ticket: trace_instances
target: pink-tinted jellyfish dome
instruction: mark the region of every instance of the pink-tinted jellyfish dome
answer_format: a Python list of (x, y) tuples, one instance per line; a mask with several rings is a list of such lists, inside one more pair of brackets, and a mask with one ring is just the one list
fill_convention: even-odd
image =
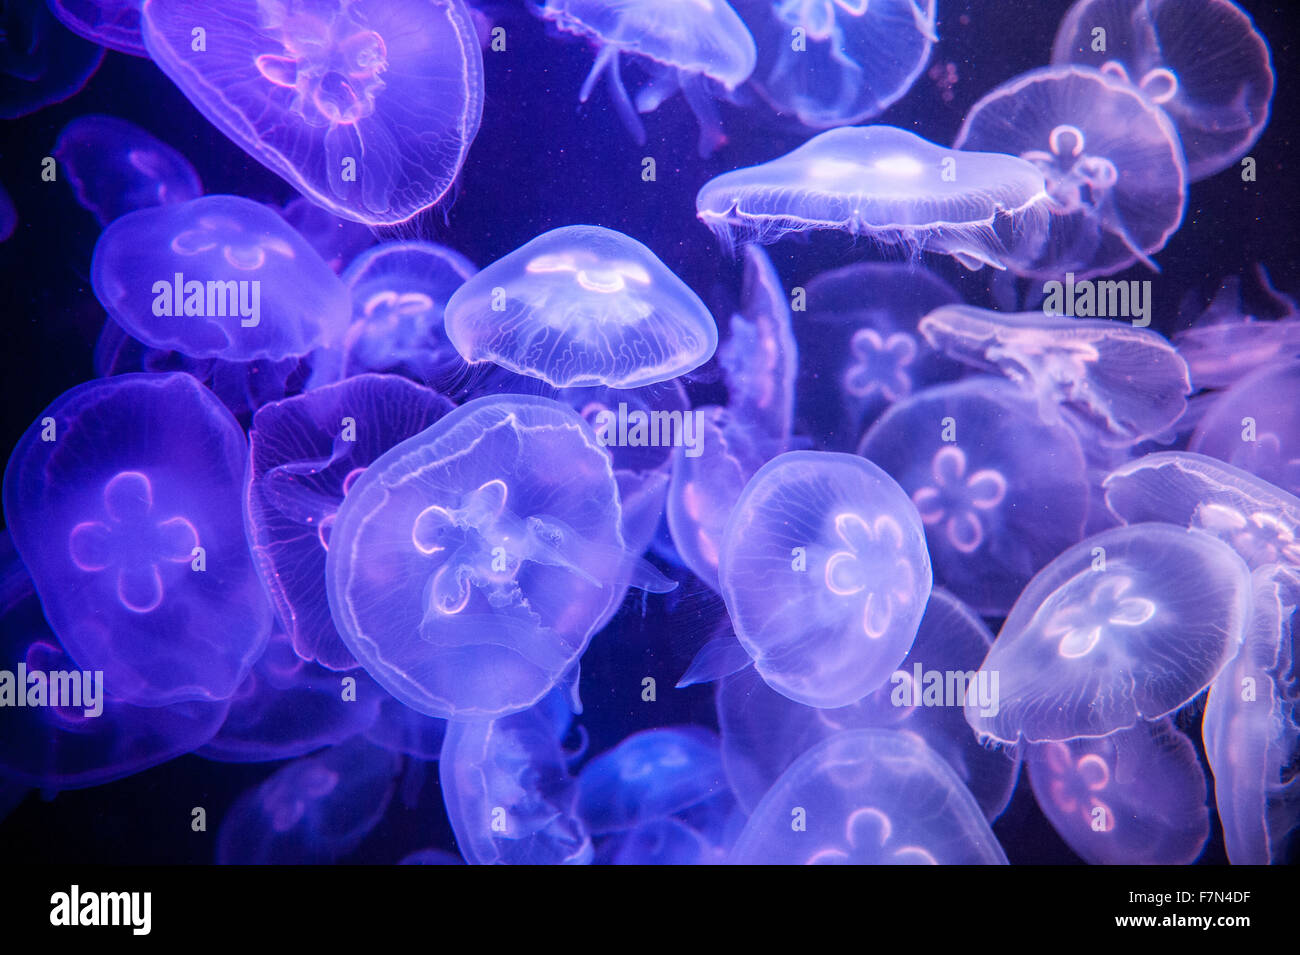
[(860, 123), (879, 114), (907, 93), (926, 65), (935, 41), (936, 0), (736, 0), (737, 8), (753, 31), (759, 58), (753, 82), (778, 112), (792, 114), (807, 127), (823, 128)]
[(185, 202), (204, 194), (199, 177), (187, 159), (175, 150), (134, 124), (113, 117), (92, 115), (79, 117), (66, 125), (56, 141), (53, 153), (64, 170), (80, 204), (93, 213), (102, 225), (138, 209)]
[(1004, 614), (1033, 574), (1083, 534), (1089, 498), (1084, 456), (1077, 436), (1062, 424), (1046, 424), (1037, 417), (1033, 403), (1007, 382), (981, 376), (927, 389), (887, 410), (863, 437), (858, 452), (890, 474), (909, 495), (923, 523), (937, 581), (981, 613)]
[(727, 523), (719, 564), (721, 589), (736, 635), (769, 686), (798, 703), (827, 708), (851, 704), (881, 685), (906, 656), (915, 637), (933, 581), (921, 518), (904, 491), (881, 469), (857, 456), (824, 452), (788, 452), (765, 464), (746, 485)]
[(739, 241), (769, 244), (793, 232), (836, 230), (870, 238), (882, 245), (952, 255), (972, 270), (986, 264), (1001, 269), (1011, 250), (1025, 242), (1035, 246), (1046, 225), (1046, 194), (1043, 176), (1034, 165), (1016, 157), (991, 153), (963, 153), (935, 145), (910, 132), (890, 126), (841, 127), (821, 133), (793, 151), (770, 162), (725, 173), (705, 183), (697, 196), (697, 215), (728, 248)]
[(148, 57), (141, 35), (140, 4), (134, 0), (48, 0), (49, 9), (65, 26), (85, 39), (117, 51), (140, 57)]
[(1243, 378), (1214, 402), (1199, 423), (1188, 447), (1190, 451), (1217, 458), (1255, 475), (1292, 495), (1300, 495), (1300, 361), (1289, 361), (1266, 366)]
[(493, 362), (516, 373), (541, 379), (556, 387), (599, 386), (634, 388), (678, 377), (706, 362), (716, 351), (718, 336), (713, 317), (698, 296), (643, 244), (621, 233), (596, 226), (567, 226), (542, 234), (471, 277), (452, 296), (445, 309), (446, 333), (459, 353), (469, 363)]
[(484, 96), (482, 62), (471, 18), (461, 0), (327, 0), (309, 7), (285, 0), (230, 0), (217, 16), (200, 0), (146, 0), (143, 6), (144, 40), (152, 58), (203, 115), (249, 154), (315, 202), (345, 218), (373, 225), (398, 224), (441, 200), (455, 180), (479, 126)]
[(1170, 714), (1205, 689), (1239, 650), (1251, 614), (1251, 572), (1230, 547), (1199, 531), (1164, 524), (1150, 523), (1112, 529), (1079, 542), (1042, 570), (1025, 589), (1008, 616), (980, 672), (999, 673), (1001, 701), (997, 713), (985, 713), (968, 701), (966, 717), (978, 734), (1007, 742), (1038, 742), (1102, 736)]
[(378, 458), (350, 487), (333, 527), (325, 568), (332, 617), (347, 647), (378, 682), (406, 704), (427, 715), (465, 720), (488, 720), (525, 709), (543, 697), (577, 661), (597, 627), (620, 602), (630, 581), (663, 589), (625, 548), (618, 489), (608, 455), (587, 425), (568, 407), (541, 397), (497, 396), (472, 400)]
[(1175, 333), (1172, 338), (1173, 343), (1188, 364), (1193, 388), (1198, 389), (1217, 389), (1229, 387), (1247, 374), (1273, 362), (1288, 358), (1300, 358), (1300, 318), (1290, 317), (1274, 321), (1258, 321), (1250, 316), (1241, 316), (1238, 320), (1197, 326)]
[(1029, 747), (1025, 763), (1036, 800), (1055, 829), (1077, 854), (1091, 864), (1130, 865), (1184, 865), (1192, 863), (1202, 852), (1210, 833), (1206, 778), (1192, 742), (1167, 719), (1142, 723), (1106, 736), (1040, 744)]
[(1045, 242), (1008, 259), (1008, 265), (1016, 274), (1063, 281), (1068, 271), (1085, 278), (1117, 272), (1160, 251), (1181, 224), (1186, 204), (1186, 167), (1177, 131), (1163, 111), (1127, 81), (1086, 66), (1066, 66), (1039, 69), (1019, 76), (989, 93), (971, 108), (954, 144), (958, 149), (1003, 151), (1030, 161), (1045, 177), (1053, 211)]
[(920, 330), (932, 347), (981, 370), (1002, 372), (1036, 400), (1041, 418), (1047, 423), (1061, 420), (1059, 405), (1068, 405), (1087, 416), (1111, 444), (1130, 445), (1164, 432), (1183, 415), (1191, 389), (1187, 364), (1163, 335), (1119, 321), (1070, 318), (1033, 312), (1001, 313), (959, 304), (941, 307), (920, 321)]
[(98, 68), (104, 57), (103, 47), (85, 40), (66, 29), (54, 17), (43, 0), (14, 0), (5, 4), (0, 19), (0, 119), (15, 119), (32, 113), (48, 105), (64, 101), (80, 91)]
[(1191, 181), (1199, 181), (1233, 164), (1255, 143), (1267, 122), (1275, 83), (1269, 47), (1247, 13), (1230, 0), (1080, 0), (1069, 10), (1058, 30), (1052, 53), (1053, 64), (1080, 63), (1104, 69), (1133, 83), (1171, 117), (1179, 130)]
[(263, 650), (270, 631), (271, 612), (249, 557), (238, 496), (248, 452), (236, 419), (191, 376), (132, 374), (82, 384), (57, 399), (22, 436), (9, 460), (4, 480), (4, 512), (16, 546), (31, 573), (51, 627), (78, 666), (103, 670), (107, 690), (120, 700), (153, 706), (191, 700), (219, 700), (231, 697)]
[(134, 337), (155, 348), (173, 350), (192, 357), (242, 361), (296, 357), (342, 337), (350, 313), (347, 289), (310, 246), (274, 210), (238, 196), (207, 196), (183, 203), (142, 209), (111, 222), (97, 241), (91, 269), (95, 295), (113, 319)]
[(860, 729), (839, 733), (816, 745), (791, 764), (754, 809), (728, 860), (733, 864), (1006, 865), (1006, 857), (976, 803), (951, 768), (914, 733), (879, 729)]

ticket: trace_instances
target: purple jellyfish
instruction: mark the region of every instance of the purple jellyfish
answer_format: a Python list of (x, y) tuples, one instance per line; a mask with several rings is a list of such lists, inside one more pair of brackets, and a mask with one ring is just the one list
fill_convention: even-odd
[(0, 119), (15, 119), (35, 112), (46, 106), (64, 101), (79, 92), (98, 68), (104, 56), (103, 47), (85, 40), (66, 29), (53, 17), (44, 0), (14, 0), (5, 4), (0, 22)]
[(1188, 447), (1190, 451), (1216, 458), (1255, 475), (1292, 495), (1300, 495), (1300, 359), (1270, 364), (1243, 378), (1214, 402), (1198, 424)]
[(83, 38), (117, 51), (140, 57), (148, 57), (141, 35), (140, 3), (135, 0), (48, 0), (49, 9), (63, 24)]

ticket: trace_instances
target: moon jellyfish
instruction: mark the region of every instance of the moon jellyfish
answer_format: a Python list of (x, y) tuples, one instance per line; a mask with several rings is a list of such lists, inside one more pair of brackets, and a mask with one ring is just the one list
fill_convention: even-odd
[(842, 127), (821, 133), (789, 153), (770, 162), (725, 173), (704, 184), (697, 197), (697, 214), (727, 248), (739, 241), (770, 244), (793, 232), (836, 230), (870, 238), (882, 246), (899, 246), (914, 253), (924, 251), (952, 255), (972, 270), (987, 264), (1000, 269), (1013, 250), (1026, 242), (1034, 246), (1046, 223), (1046, 196), (1042, 173), (1028, 161), (994, 153), (963, 153), (935, 145), (910, 132), (890, 126)]
[(207, 196), (184, 203), (138, 210), (112, 222), (97, 241), (91, 268), (95, 295), (113, 319), (134, 337), (152, 347), (177, 351), (192, 357), (243, 361), (304, 355), (320, 344), (338, 340), (347, 326), (349, 310), (347, 289), (303, 239), (268, 207), (237, 196)]
[(350, 854), (381, 819), (391, 799), (401, 764), (401, 758), (357, 739), (284, 765), (260, 785), (242, 795), (222, 820), (217, 836), (217, 863), (223, 865), (306, 865), (333, 863)]
[(189, 161), (177, 151), (134, 124), (110, 116), (81, 116), (64, 126), (52, 153), (64, 168), (79, 203), (95, 215), (101, 226), (138, 209), (190, 201), (203, 195), (202, 183)]
[[(598, 0), (545, 0), (539, 14), (564, 32), (586, 39), (601, 50), (579, 93), (580, 102), (586, 102), (603, 73), (618, 116), (638, 144), (645, 144), (646, 132), (637, 113), (650, 113), (680, 88), (699, 125), (699, 156), (707, 158), (726, 141), (710, 91), (710, 83), (730, 93), (749, 78), (756, 63), (756, 50), (749, 30), (726, 0), (627, 0), (613, 4)], [(651, 83), (639, 92), (634, 107), (621, 78), (619, 54), (634, 55), (652, 75)]]
[[(208, 120), (250, 155), (309, 198), (339, 216), (375, 226), (400, 223), (438, 202), (452, 186), (479, 127), (484, 96), (482, 60), (470, 16), (461, 0), (325, 0), (306, 9), (284, 0), (231, 0), (216, 18), (200, 0), (146, 0), (143, 6), (143, 38), (153, 60)], [(204, 23), (204, 45), (195, 51), (194, 23)]]
[(596, 862), (617, 865), (725, 865), (730, 847), (739, 828), (743, 827), (744, 817), (734, 810), (730, 815), (712, 814), (713, 818), (700, 825), (693, 819), (686, 821), (673, 817), (646, 822), (622, 833), (613, 834), (602, 839)]
[(1189, 445), (1189, 451), (1217, 458), (1255, 475), (1292, 495), (1300, 495), (1300, 360), (1269, 365), (1242, 379), (1215, 401), (1198, 425)]
[(633, 388), (671, 379), (693, 370), (713, 356), (718, 340), (716, 325), (704, 302), (645, 246), (620, 232), (594, 226), (567, 226), (544, 233), (472, 276), (452, 295), (445, 308), (446, 333), (460, 355), (471, 364), (493, 362), (516, 373), (542, 379), (556, 388), (603, 385), (614, 388)]
[(628, 552), (622, 535), (620, 501), (609, 457), (580, 417), (566, 406), (542, 397), (500, 396), (472, 400), (375, 460), (349, 489), (332, 531), (326, 569), (330, 608), (343, 642), (374, 678), (404, 703), (429, 716), (483, 721), (523, 710), (540, 700), (574, 664), (629, 584), (659, 590), (674, 586)]
[[(1179, 132), (1191, 182), (1199, 181), (1231, 165), (1255, 143), (1267, 123), (1275, 80), (1268, 45), (1247, 14), (1230, 0), (1080, 0), (1070, 9), (1058, 30), (1052, 53), (1053, 64), (1081, 63), (1097, 67), (1131, 82), (1170, 116)], [(1099, 28), (1102, 49), (1097, 49)]]
[(140, 4), (132, 0), (49, 0), (50, 11), (66, 26), (81, 37), (114, 50), (138, 57), (148, 57), (141, 35)]
[(791, 764), (754, 809), (729, 858), (731, 864), (841, 864), (942, 865), (1006, 864), (1006, 857), (975, 802), (952, 770), (914, 733), (876, 729), (844, 731), (822, 741)]
[(1033, 70), (994, 89), (971, 108), (954, 144), (958, 149), (1006, 151), (1034, 164), (1046, 179), (1052, 213), (1044, 244), (1017, 249), (1006, 262), (1018, 275), (1061, 280), (1070, 271), (1082, 279), (1117, 272), (1140, 260), (1155, 269), (1150, 256), (1162, 249), (1181, 223), (1186, 205), (1186, 168), (1178, 134), (1163, 110), (1126, 81), (1088, 67), (1064, 66)]
[(1205, 706), (1203, 733), (1207, 759), (1214, 776), (1215, 798), (1224, 833), (1225, 848), (1231, 863), (1261, 865), (1285, 860), (1287, 840), (1300, 822), (1300, 786), (1294, 769), (1300, 750), (1300, 684), (1297, 667), (1298, 635), (1296, 610), (1300, 597), (1300, 576), (1293, 570), (1270, 565), (1254, 571), (1254, 614), (1241, 652), (1211, 686)]
[(375, 243), (375, 235), (369, 227), (348, 219), (339, 218), (307, 199), (300, 197), (287, 203), (280, 211), (281, 216), (301, 235), (335, 273), (339, 273), (361, 252)]
[(910, 497), (923, 523), (938, 582), (979, 612), (994, 616), (1004, 614), (1033, 574), (1066, 547), (1080, 540), (1088, 512), (1089, 488), (1080, 441), (1068, 428), (1040, 421), (1031, 402), (1012, 385), (996, 379), (977, 377), (928, 389), (890, 407), (864, 435), (858, 452), (890, 474)]
[(1026, 758), (1028, 774), (1037, 802), (1052, 825), (1073, 850), (1091, 864), (1136, 865), (1187, 865), (1197, 860), (1209, 836), (1209, 814), (1206, 804), (1207, 782), (1192, 742), (1164, 718), (1097, 738), (1086, 738), (1029, 746)]
[(1037, 399), (1040, 417), (1048, 424), (1060, 420), (1059, 404), (1068, 404), (1082, 412), (1102, 429), (1110, 443), (1133, 444), (1161, 433), (1182, 417), (1191, 388), (1186, 363), (1169, 342), (1157, 333), (1115, 321), (1080, 319), (1034, 313), (1005, 314), (963, 305), (942, 306), (923, 319), (918, 327), (932, 346), (980, 370), (1001, 372)]
[(22, 436), (8, 462), (4, 483), (4, 514), (16, 547), (31, 574), (52, 629), (79, 667), (104, 671), (105, 684), (117, 699), (146, 706), (230, 698), (262, 652), (270, 631), (271, 612), (249, 557), (238, 498), (248, 454), (242, 432), (231, 414), (190, 376), (134, 374), (82, 384), (58, 398)]
[(428, 761), (438, 760), (445, 739), (446, 721), (430, 717), (411, 709), (388, 694), (383, 694), (377, 718), (365, 731), (366, 739), (393, 752)]
[(765, 464), (745, 487), (726, 526), (719, 568), (721, 591), (738, 638), (767, 684), (794, 701), (826, 709), (853, 703), (883, 683), (906, 656), (915, 637), (933, 582), (921, 519), (905, 492), (882, 470), (860, 457), (826, 452), (788, 452)]
[(5, 4), (0, 22), (0, 119), (16, 119), (72, 97), (83, 88), (102, 62), (104, 49), (85, 40), (64, 28), (49, 11), (44, 0), (14, 0)]
[(439, 761), (440, 781), (448, 815), (460, 849), (469, 864), (543, 865), (548, 864), (589, 864), (593, 858), (591, 839), (576, 809), (576, 785), (568, 770), (555, 722), (546, 711), (554, 698), (541, 705), (491, 722), (448, 722), (446, 739)]
[(1300, 318), (1289, 318), (1273, 321), (1257, 321), (1250, 317), (1244, 316), (1237, 321), (1203, 325), (1186, 329), (1173, 335), (1172, 342), (1188, 364), (1192, 384), (1195, 389), (1217, 389), (1230, 387), (1247, 374), (1273, 362), (1290, 358), (1300, 358)]
[(1202, 532), (1150, 522), (1104, 531), (1068, 549), (1033, 578), (1013, 607), (980, 671), (999, 672), (1001, 696), (998, 712), (987, 714), (968, 701), (965, 717), (981, 736), (1005, 741), (1054, 742), (1105, 735), (1170, 714), (1205, 689), (1238, 651), (1250, 620), (1251, 594), (1249, 571), (1232, 549)]

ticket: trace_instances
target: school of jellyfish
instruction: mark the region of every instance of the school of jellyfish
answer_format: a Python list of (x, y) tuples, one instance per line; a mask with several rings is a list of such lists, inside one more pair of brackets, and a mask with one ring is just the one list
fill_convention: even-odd
[(21, 0), (0, 21), (0, 108), (17, 145), (0, 158), (0, 265), (13, 289), (0, 543), (0, 858), (154, 862), (152, 842), (61, 836), (72, 790), (146, 826), (186, 821), (190, 861), (235, 865), (1293, 864), (1300, 859), (1300, 304), (1300, 247), (1286, 216), (1281, 40), (1260, 3), (1226, 0), (1045, 0), (1033, 7), (948, 0), (226, 0)]

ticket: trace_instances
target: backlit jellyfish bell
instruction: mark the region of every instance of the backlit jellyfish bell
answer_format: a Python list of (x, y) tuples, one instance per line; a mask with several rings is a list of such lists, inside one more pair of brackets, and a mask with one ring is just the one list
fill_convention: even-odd
[(1199, 181), (1234, 164), (1255, 143), (1267, 122), (1275, 83), (1269, 47), (1247, 13), (1230, 0), (1079, 0), (1069, 11), (1058, 30), (1052, 53), (1053, 64), (1078, 63), (1098, 67), (1132, 83), (1168, 114), (1178, 127), (1191, 181)]
[(804, 753), (782, 775), (755, 808), (728, 858), (732, 864), (1006, 865), (1007, 858), (976, 803), (951, 768), (914, 733), (882, 729), (859, 729), (833, 735)]
[(542, 234), (471, 277), (452, 296), (445, 309), (445, 331), (458, 352), (470, 364), (493, 362), (519, 374), (539, 378), (557, 388), (605, 385), (612, 388), (637, 388), (689, 373), (713, 356), (719, 336), (712, 316), (698, 296), (643, 244), (621, 233), (596, 226), (568, 226)]
[(461, 0), (329, 0), (306, 7), (283, 0), (231, 0), (215, 17), (207, 4), (193, 0), (146, 0), (143, 6), (144, 41), (152, 58), (203, 115), (248, 153), (314, 201), (340, 216), (375, 226), (402, 222), (439, 201), (450, 190), (479, 127), (484, 96), (481, 54), (471, 18)]
[(135, 0), (49, 0), (49, 9), (65, 26), (86, 39), (114, 50), (140, 57), (148, 57), (141, 36), (140, 3)]
[(608, 455), (584, 421), (568, 407), (542, 397), (496, 396), (472, 400), (375, 460), (349, 489), (331, 533), (326, 569), (330, 608), (343, 641), (372, 676), (403, 702), (426, 715), (463, 720), (489, 720), (531, 707), (566, 675), (631, 584), (663, 592), (674, 586), (626, 549), (618, 489)]
[(969, 700), (965, 716), (978, 734), (1006, 742), (1061, 742), (1081, 737), (1099, 737), (1168, 715), (1207, 688), (1240, 649), (1251, 616), (1251, 572), (1231, 548), (1204, 533), (1166, 524), (1148, 523), (1113, 529), (1080, 541), (1036, 575), (1012, 609), (980, 671), (1000, 673), (1001, 702), (996, 714), (983, 713)]
[[(712, 97), (711, 87), (730, 93), (747, 80), (754, 69), (757, 53), (749, 30), (726, 0), (624, 0), (615, 4), (602, 0), (547, 0), (539, 13), (562, 31), (585, 38), (600, 48), (597, 58), (578, 96), (585, 103), (602, 74), (606, 76), (609, 92), (619, 116), (638, 144), (645, 144), (647, 134), (637, 113), (650, 113), (680, 89), (699, 123), (699, 154), (705, 158), (726, 141)], [(637, 94), (635, 108), (622, 82), (619, 55), (634, 55), (652, 76), (651, 82)]]
[(721, 589), (736, 635), (769, 686), (798, 703), (825, 708), (851, 704), (886, 681), (911, 648), (931, 589), (932, 575), (921, 518), (903, 490), (884, 471), (860, 457), (826, 452), (787, 452), (764, 465), (745, 487), (727, 523), (719, 565)]
[(248, 453), (241, 429), (228, 411), (190, 375), (131, 374), (82, 384), (57, 399), (23, 435), (9, 460), (4, 480), (4, 511), (17, 548), (30, 571), (53, 631), (79, 666), (104, 670), (105, 684), (118, 699), (153, 706), (190, 700), (223, 700), (232, 695), (262, 651), (270, 632), (271, 612), (247, 551), (239, 498)]
[(64, 101), (82, 90), (104, 58), (104, 47), (75, 35), (56, 20), (43, 0), (15, 0), (4, 5), (0, 28), (0, 119), (15, 119), (35, 112), (48, 105)]
[(1216, 400), (1199, 423), (1188, 447), (1190, 451), (1218, 458), (1259, 477), (1292, 495), (1300, 495), (1300, 361), (1291, 360), (1263, 367), (1243, 378)]
[(971, 270), (986, 265), (1001, 269), (1011, 251), (1025, 244), (1036, 245), (1046, 225), (1046, 192), (1042, 174), (1031, 162), (997, 153), (963, 153), (935, 145), (910, 132), (890, 126), (843, 127), (823, 132), (788, 154), (766, 163), (721, 174), (703, 185), (697, 197), (697, 215), (729, 249), (739, 242), (772, 243), (791, 233), (832, 229), (871, 239), (881, 245), (952, 255)]
[(1052, 214), (1045, 242), (1020, 248), (1006, 262), (1018, 275), (1061, 280), (1071, 271), (1081, 278), (1110, 274), (1140, 261), (1155, 269), (1151, 256), (1160, 251), (1181, 224), (1186, 204), (1186, 166), (1177, 131), (1164, 112), (1127, 81), (1089, 67), (1068, 65), (1033, 70), (994, 89), (971, 108), (954, 144), (960, 150), (1000, 150), (1031, 162), (1045, 178)]
[(133, 336), (151, 347), (177, 351), (194, 358), (219, 358), (232, 361), (273, 360), (302, 355), (321, 345), (340, 340), (349, 320), (348, 291), (304, 239), (277, 214), (261, 204), (236, 196), (207, 196), (183, 203), (142, 209), (112, 222), (97, 241), (91, 269), (95, 294), (112, 318)]

